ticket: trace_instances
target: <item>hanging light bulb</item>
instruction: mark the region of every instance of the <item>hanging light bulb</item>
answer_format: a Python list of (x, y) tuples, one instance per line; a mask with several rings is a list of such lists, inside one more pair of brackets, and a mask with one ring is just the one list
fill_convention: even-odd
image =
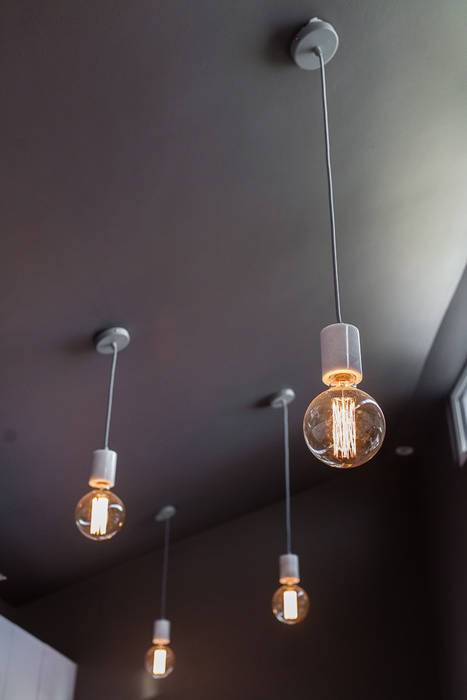
[(279, 580), (281, 585), (274, 594), (272, 600), (272, 611), (278, 621), (290, 625), (299, 623), (307, 616), (309, 608), (309, 599), (307, 593), (297, 585), (300, 581), (299, 570), (299, 560), (296, 554), (291, 553), (291, 516), (290, 493), (290, 465), (289, 442), (288, 409), (288, 404), (294, 400), (295, 396), (294, 390), (289, 388), (283, 390), (274, 396), (271, 402), (272, 408), (283, 408), (284, 445), (285, 467), (285, 494), (286, 516), (286, 533), (287, 553), (279, 556), (279, 567), (280, 573)]
[(128, 331), (122, 328), (111, 328), (99, 334), (96, 338), (96, 349), (100, 354), (113, 354), (106, 420), (104, 449), (94, 450), (92, 468), (89, 483), (93, 490), (84, 495), (77, 504), (75, 511), (75, 523), (80, 532), (88, 538), (97, 541), (108, 540), (118, 533), (125, 521), (125, 506), (118, 496), (110, 490), (115, 485), (117, 458), (117, 453), (109, 448), (110, 425), (117, 358), (118, 353), (128, 345), (130, 338)]
[(304, 620), (308, 613), (309, 609), (309, 599), (307, 594), (304, 589), (297, 585), (300, 581), (299, 572), (299, 563), (298, 556), (294, 554), (285, 554), (280, 556), (279, 560), (280, 568), (280, 583), (282, 584), (275, 592), (272, 599), (272, 611), (278, 621), (291, 625), (296, 624)]
[(385, 434), (385, 420), (382, 410), (371, 396), (356, 387), (362, 378), (359, 333), (357, 328), (349, 324), (339, 323), (324, 328), (321, 332), (322, 379), (330, 388), (317, 396), (307, 408), (303, 424), (305, 440), (312, 453), (319, 459), (331, 467), (342, 468), (356, 467), (370, 460), (381, 447)]
[(161, 617), (154, 622), (152, 645), (145, 654), (144, 664), (147, 671), (154, 679), (161, 679), (166, 677), (173, 671), (175, 663), (175, 655), (169, 645), (170, 641), (171, 622), (165, 617), (166, 611), (168, 564), (170, 529), (170, 520), (177, 510), (172, 506), (168, 505), (161, 509), (156, 516), (157, 522), (165, 522), (165, 531), (162, 576), (161, 589)]
[(337, 323), (328, 326), (321, 331), (322, 380), (330, 388), (312, 401), (305, 414), (303, 426), (306, 444), (314, 455), (329, 466), (340, 468), (356, 467), (370, 460), (381, 447), (385, 434), (385, 419), (381, 409), (373, 398), (356, 387), (362, 380), (362, 370), (359, 331), (355, 326), (342, 322), (338, 273), (336, 233), (326, 86), (325, 64), (332, 59), (338, 47), (338, 36), (332, 25), (315, 17), (299, 31), (291, 46), (292, 57), (299, 67), (306, 70), (320, 69), (327, 171), (335, 302)]
[(76, 507), (75, 512), (75, 520), (78, 528), (85, 536), (95, 540), (100, 540), (109, 539), (115, 535), (122, 526), (125, 519), (125, 509), (124, 505), (118, 496), (108, 489), (94, 489), (81, 498)]
[(160, 679), (167, 677), (173, 671), (175, 663), (175, 655), (169, 645), (170, 641), (170, 621), (161, 617), (155, 621), (154, 625), (153, 640), (153, 644), (146, 653), (144, 662), (146, 670), (153, 678)]

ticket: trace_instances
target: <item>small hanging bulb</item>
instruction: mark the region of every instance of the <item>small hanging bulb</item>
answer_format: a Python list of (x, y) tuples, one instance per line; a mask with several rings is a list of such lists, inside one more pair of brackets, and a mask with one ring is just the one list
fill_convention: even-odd
[(279, 565), (280, 573), (279, 580), (282, 585), (275, 592), (272, 599), (272, 612), (278, 621), (290, 625), (299, 623), (307, 616), (309, 607), (309, 598), (305, 591), (297, 585), (300, 581), (299, 570), (299, 560), (296, 554), (291, 553), (291, 517), (290, 494), (290, 465), (288, 411), (288, 404), (294, 400), (295, 396), (294, 390), (289, 388), (283, 390), (273, 397), (270, 405), (274, 408), (283, 408), (285, 474), (286, 535), (287, 553), (279, 556)]
[(117, 358), (118, 352), (128, 345), (130, 338), (128, 330), (120, 328), (111, 328), (98, 335), (96, 339), (96, 348), (99, 353), (113, 355), (107, 410), (105, 432), (105, 448), (94, 451), (91, 475), (88, 483), (93, 489), (80, 499), (75, 510), (75, 522), (78, 529), (85, 537), (97, 541), (101, 541), (110, 539), (119, 532), (125, 521), (126, 512), (124, 504), (118, 496), (110, 490), (115, 486), (117, 459), (117, 453), (109, 448), (110, 425)]
[(176, 512), (175, 506), (167, 505), (160, 510), (156, 516), (156, 521), (165, 523), (163, 561), (161, 587), (161, 617), (154, 622), (153, 635), (152, 639), (153, 645), (148, 650), (145, 655), (144, 662), (145, 668), (150, 675), (156, 679), (161, 679), (165, 678), (173, 671), (175, 663), (175, 654), (169, 646), (170, 642), (171, 622), (165, 617), (167, 594), (168, 562), (170, 531), (170, 520)]
[(337, 323), (328, 326), (321, 331), (322, 380), (330, 388), (314, 399), (306, 411), (303, 424), (305, 441), (313, 454), (320, 460), (332, 467), (343, 468), (356, 467), (370, 460), (381, 447), (385, 434), (385, 420), (381, 409), (373, 398), (356, 387), (362, 377), (359, 331), (355, 326), (342, 322), (338, 269), (335, 214), (327, 98), (325, 64), (332, 59), (339, 45), (339, 38), (333, 26), (315, 16), (298, 33), (291, 44), (291, 55), (297, 66), (305, 70), (320, 70), (330, 222), (335, 305)]
[(92, 472), (88, 483), (93, 489), (80, 499), (75, 510), (75, 522), (80, 532), (89, 539), (100, 541), (112, 538), (120, 529), (123, 525), (125, 520), (125, 507), (119, 497), (110, 489), (114, 486), (117, 460), (117, 453), (108, 449), (94, 451)]
[(296, 624), (304, 620), (308, 613), (309, 607), (309, 599), (307, 594), (304, 589), (297, 585), (300, 581), (299, 572), (299, 560), (297, 555), (290, 553), (281, 555), (279, 559), (280, 575), (279, 581), (282, 585), (275, 592), (272, 599), (272, 611), (277, 620), (283, 623), (290, 625)]
[(385, 434), (385, 420), (382, 410), (371, 396), (357, 388), (357, 384), (362, 380), (360, 342), (358, 329), (351, 324), (339, 323), (325, 327), (321, 332), (322, 379), (330, 388), (319, 395), (311, 402), (305, 414), (303, 425), (305, 440), (311, 452), (321, 461), (332, 467), (341, 468), (350, 468), (358, 466), (370, 460), (379, 450), (383, 442)]
[(154, 621), (153, 644), (148, 650), (145, 656), (145, 667), (148, 673), (155, 679), (161, 679), (166, 677), (173, 671), (175, 663), (175, 655), (170, 646), (170, 620), (161, 618)]

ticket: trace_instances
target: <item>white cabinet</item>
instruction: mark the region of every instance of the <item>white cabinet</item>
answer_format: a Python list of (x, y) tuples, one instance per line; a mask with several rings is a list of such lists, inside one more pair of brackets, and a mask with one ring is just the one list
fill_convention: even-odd
[(73, 700), (76, 671), (76, 665), (61, 654), (6, 619), (0, 616), (0, 700)]

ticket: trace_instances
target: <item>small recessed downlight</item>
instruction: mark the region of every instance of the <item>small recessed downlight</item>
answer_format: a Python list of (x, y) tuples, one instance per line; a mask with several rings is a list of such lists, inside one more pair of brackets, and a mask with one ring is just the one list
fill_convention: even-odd
[(396, 446), (395, 451), (396, 455), (402, 457), (407, 457), (413, 455), (415, 449), (411, 446), (406, 445)]

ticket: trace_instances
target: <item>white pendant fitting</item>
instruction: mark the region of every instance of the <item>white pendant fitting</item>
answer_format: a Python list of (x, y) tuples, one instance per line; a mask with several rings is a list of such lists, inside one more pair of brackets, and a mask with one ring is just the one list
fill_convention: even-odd
[(279, 560), (279, 580), (281, 584), (291, 585), (299, 583), (300, 579), (299, 570), (299, 559), (297, 554), (290, 553), (280, 555)]
[(321, 50), (325, 64), (329, 62), (334, 56), (339, 46), (339, 38), (337, 32), (331, 24), (316, 17), (310, 20), (306, 25), (302, 27), (293, 40), (290, 49), (292, 58), (298, 67), (305, 70), (315, 70), (320, 68), (320, 62), (319, 57), (316, 51), (317, 47)]
[(120, 352), (128, 346), (130, 342), (130, 335), (128, 330), (122, 327), (111, 327), (97, 334), (94, 339), (94, 342), (97, 352), (101, 354), (112, 354), (114, 351), (113, 345), (115, 344), (117, 352)]
[(93, 457), (90, 478), (88, 483), (93, 488), (99, 489), (106, 488), (106, 489), (114, 487), (116, 479), (117, 453), (114, 451), (107, 448), (95, 450), (93, 453)]
[(154, 621), (153, 634), (152, 640), (153, 644), (159, 644), (166, 645), (170, 643), (171, 624), (169, 620), (164, 618), (161, 618)]
[(331, 385), (337, 375), (346, 374), (354, 385), (362, 382), (362, 367), (359, 330), (355, 325), (344, 323), (336, 323), (327, 326), (321, 330), (320, 337), (321, 350), (322, 380), (325, 385)]

